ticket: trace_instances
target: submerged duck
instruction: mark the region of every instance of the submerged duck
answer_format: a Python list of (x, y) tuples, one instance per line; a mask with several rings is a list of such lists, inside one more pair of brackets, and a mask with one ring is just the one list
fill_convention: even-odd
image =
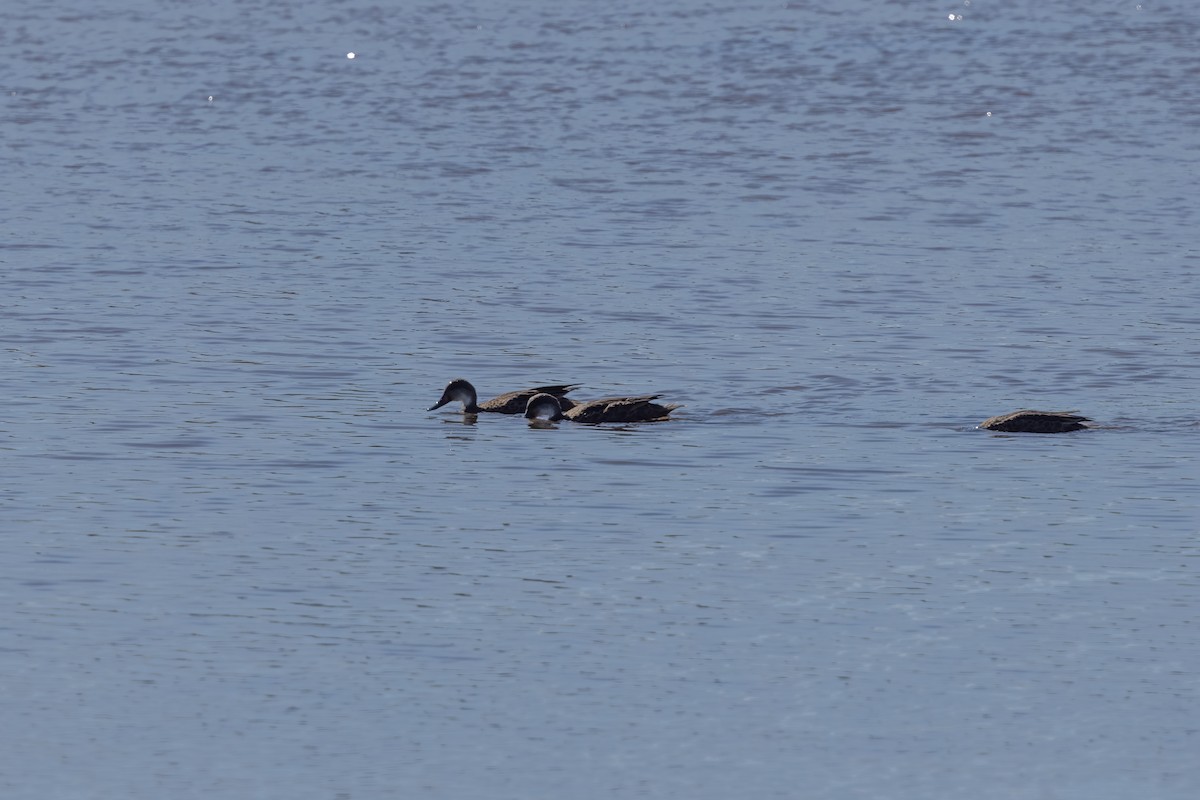
[(1050, 433), (1069, 432), (1089, 428), (1090, 419), (1071, 412), (1020, 410), (1011, 413), (990, 418), (979, 424), (978, 428), (1006, 432)]
[(427, 410), (435, 410), (453, 401), (462, 401), (464, 413), (473, 414), (484, 412), (511, 414), (519, 414), (525, 412), (531, 398), (543, 394), (557, 399), (563, 408), (568, 409), (575, 407), (574, 402), (564, 396), (579, 385), (558, 385), (544, 386), (509, 392), (479, 403), (476, 389), (469, 381), (460, 378), (451, 381), (446, 387), (439, 401)]
[(524, 416), (531, 420), (547, 419), (553, 421), (564, 419), (582, 423), (631, 422), (666, 420), (670, 412), (680, 407), (677, 403), (664, 405), (651, 402), (661, 395), (651, 395), (605, 398), (574, 405), (570, 408), (564, 407), (558, 397), (548, 393), (542, 393), (530, 398)]

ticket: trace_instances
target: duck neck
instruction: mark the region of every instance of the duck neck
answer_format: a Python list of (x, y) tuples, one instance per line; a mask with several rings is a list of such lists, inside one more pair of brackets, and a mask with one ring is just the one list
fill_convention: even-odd
[(477, 393), (470, 387), (461, 387), (458, 391), (457, 399), (461, 401), (463, 405), (463, 412), (469, 414), (479, 414), (482, 410), (477, 404)]

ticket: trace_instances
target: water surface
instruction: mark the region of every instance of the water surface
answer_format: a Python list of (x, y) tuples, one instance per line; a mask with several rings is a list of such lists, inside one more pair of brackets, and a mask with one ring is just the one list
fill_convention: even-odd
[[(4, 31), (3, 187), (0, 464), (0, 670), (6, 676), (0, 782), (8, 798), (759, 797), (1193, 798), (1197, 790), (1196, 568), (1200, 545), (1196, 194), (1200, 15), (1183, 3), (885, 3), (501, 3), (299, 6), (274, 2), (124, 3), (100, 9), (54, 2), (14, 11)], [(580, 397), (656, 391), (685, 406), (669, 424), (530, 429), (521, 418), (424, 411), (457, 375), (489, 395), (537, 383), (581, 382)], [(998, 436), (973, 429), (982, 418), (1024, 407), (1082, 410), (1099, 428), (1063, 436)]]

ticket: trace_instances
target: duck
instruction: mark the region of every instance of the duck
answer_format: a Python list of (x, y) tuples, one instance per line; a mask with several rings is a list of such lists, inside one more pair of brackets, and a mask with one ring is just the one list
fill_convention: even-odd
[(657, 394), (604, 398), (578, 404), (568, 409), (562, 405), (560, 398), (548, 393), (539, 393), (529, 399), (525, 413), (526, 418), (533, 421), (546, 419), (553, 421), (565, 419), (580, 423), (635, 422), (667, 420), (671, 411), (682, 406), (676, 404), (660, 404), (652, 402), (661, 396)]
[(555, 398), (565, 410), (573, 408), (576, 404), (564, 396), (580, 385), (549, 385), (509, 392), (479, 403), (476, 388), (468, 381), (460, 377), (451, 381), (446, 387), (439, 401), (427, 410), (433, 411), (453, 401), (462, 401), (464, 414), (476, 414), (482, 412), (509, 414), (520, 414), (526, 411), (530, 399), (538, 395), (545, 395)]
[(1019, 410), (1014, 412), (990, 418), (979, 424), (977, 428), (997, 431), (1010, 432), (1045, 433), (1059, 433), (1075, 431), (1089, 428), (1090, 419), (1079, 415), (1072, 411), (1051, 411)]

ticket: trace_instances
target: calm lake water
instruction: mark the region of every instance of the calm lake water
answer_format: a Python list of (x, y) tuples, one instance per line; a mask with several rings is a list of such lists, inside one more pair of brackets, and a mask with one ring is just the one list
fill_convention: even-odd
[[(628, 2), (291, 3), (266, 1), (50, 3), (10, 8), (3, 31), (0, 438), (0, 676), (0, 789), (6, 799), (732, 798), (1194, 798), (1200, 790), (1200, 480), (1199, 9), (1183, 2)], [(489, 395), (540, 383), (581, 383), (577, 397), (656, 391), (685, 407), (667, 424), (531, 428), (519, 417), (425, 410), (458, 375)], [(994, 435), (974, 429), (982, 418), (1024, 407), (1081, 410), (1100, 427), (1064, 436)]]

